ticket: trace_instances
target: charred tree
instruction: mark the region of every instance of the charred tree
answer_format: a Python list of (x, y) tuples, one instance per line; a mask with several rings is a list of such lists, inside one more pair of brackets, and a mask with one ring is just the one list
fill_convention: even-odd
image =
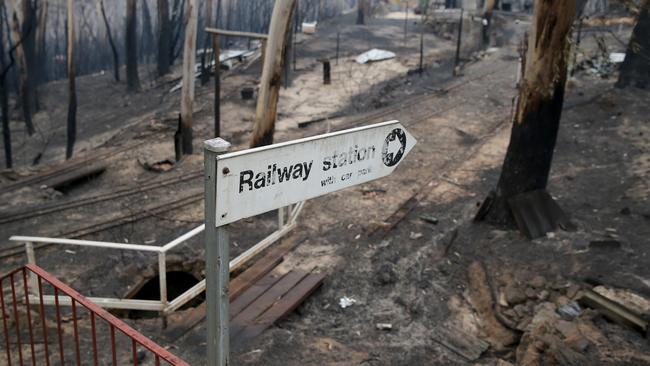
[(151, 54), (153, 50), (152, 46), (154, 42), (153, 27), (150, 13), (148, 4), (146, 0), (141, 2), (142, 18), (142, 29), (140, 47), (139, 49), (140, 53), (140, 58), (146, 62), (147, 59)]
[[(8, 52), (10, 59), (9, 64), (6, 64), (5, 58), (4, 37), (4, 27), (0, 25), (0, 108), (2, 124), (3, 142), (6, 168), (12, 168), (13, 164), (11, 135), (9, 118), (8, 101), (8, 94), (6, 80), (7, 75), (14, 63), (14, 59), (12, 55), (13, 49)], [(4, 4), (0, 4), (0, 13), (4, 13), (6, 10)]]
[(126, 31), (125, 35), (126, 53), (126, 69), (127, 89), (130, 91), (138, 91), (140, 88), (140, 83), (138, 73), (138, 62), (137, 39), (137, 0), (126, 0)]
[[(211, 37), (206, 33), (204, 37), (203, 47), (203, 51), (201, 57), (201, 82), (203, 86), (209, 81), (210, 69), (208, 65), (206, 68), (206, 61), (207, 49), (209, 48), (210, 42)], [(206, 0), (206, 27), (214, 27), (213, 18), (213, 0)]]
[(357, 13), (356, 24), (359, 25), (365, 25), (365, 20), (366, 4), (366, 0), (358, 0), (357, 3)]
[[(170, 65), (173, 64), (174, 60), (181, 54), (183, 49), (183, 45), (180, 41), (184, 26), (186, 23), (185, 11), (186, 5), (185, 6), (186, 0), (178, 1), (180, 0), (175, 0), (173, 10), (174, 8), (173, 14), (171, 18), (171, 23), (175, 28), (171, 42), (170, 49)], [(176, 47), (180, 42), (181, 44), (178, 51), (176, 51)]]
[(76, 96), (75, 73), (74, 51), (75, 37), (74, 15), (73, 0), (67, 0), (67, 70), (69, 83), (68, 84), (68, 103), (67, 128), (66, 159), (70, 159), (73, 154), (76, 137), (76, 121), (77, 101)]
[(38, 10), (37, 32), (36, 37), (36, 61), (39, 66), (37, 70), (36, 81), (38, 85), (46, 81), (47, 77), (47, 70), (45, 66), (47, 63), (46, 41), (47, 35), (47, 21), (49, 4), (48, 0), (41, 0)]
[(292, 14), (295, 7), (296, 0), (276, 0), (274, 6), (263, 64), (263, 68), (257, 102), (254, 128), (250, 146), (255, 147), (272, 144), (277, 114), (277, 105), (282, 84), (282, 78), (285, 50), (291, 29)]
[(26, 91), (33, 112), (39, 110), (36, 88), (36, 75), (38, 75), (40, 66), (36, 61), (35, 52), (37, 19), (36, 14), (35, 2), (28, 0), (22, 0), (22, 16), (21, 31), (23, 42), (22, 41), (27, 69), (27, 77), (28, 87)]
[(483, 219), (494, 224), (511, 226), (514, 222), (508, 203), (509, 198), (522, 193), (546, 188), (563, 106), (570, 42), (569, 37), (576, 11), (575, 0), (564, 1), (540, 0), (535, 2), (532, 28), (528, 37), (528, 48), (525, 57), (519, 94), (509, 144), (496, 190), (485, 201), (476, 219)]
[(618, 87), (622, 87), (633, 86), (641, 88), (646, 88), (650, 86), (650, 0), (645, 0), (640, 9), (637, 22), (631, 36), (626, 53), (625, 59), (621, 66), (619, 77), (617, 84)]
[(187, 10), (188, 18), (185, 33), (185, 39), (183, 49), (182, 82), (181, 109), (181, 124), (182, 146), (183, 154), (188, 155), (193, 154), (192, 140), (193, 130), (192, 132), (193, 120), (193, 105), (195, 89), (195, 73), (196, 51), (197, 28), (198, 18), (198, 0), (187, 0)]
[(486, 0), (484, 5), (483, 26), (482, 31), (482, 35), (483, 47), (485, 48), (489, 47), (490, 43), (490, 31), (492, 24), (493, 11), (495, 6), (496, 0)]
[(109, 44), (113, 57), (113, 61), (114, 77), (117, 82), (121, 81), (120, 80), (120, 76), (119, 67), (120, 69), (119, 60), (119, 56), (112, 34), (109, 21), (108, 21), (104, 7), (103, 0), (99, 1), (100, 12), (106, 29), (106, 33)]
[(20, 30), (20, 23), (16, 6), (14, 0), (12, 12), (11, 34), (14, 45), (17, 45), (16, 50), (16, 58), (18, 63), (19, 77), (19, 86), (20, 102), (21, 104), (27, 132), (30, 137), (35, 132), (32, 120), (32, 102), (30, 89), (28, 64), (26, 59), (25, 52), (23, 45), (23, 36)]
[(157, 64), (157, 71), (159, 77), (166, 75), (170, 72), (171, 44), (171, 35), (172, 31), (171, 26), (171, 22), (169, 12), (169, 0), (157, 0), (159, 36), (158, 41)]

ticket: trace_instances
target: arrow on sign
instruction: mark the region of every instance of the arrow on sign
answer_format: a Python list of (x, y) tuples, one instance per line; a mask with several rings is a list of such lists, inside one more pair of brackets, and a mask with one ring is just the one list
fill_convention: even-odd
[(221, 155), (217, 156), (217, 173), (216, 186), (217, 207), (216, 225), (219, 226), (318, 196), (390, 175), (415, 145), (416, 139), (397, 121), (386, 122), (288, 142)]

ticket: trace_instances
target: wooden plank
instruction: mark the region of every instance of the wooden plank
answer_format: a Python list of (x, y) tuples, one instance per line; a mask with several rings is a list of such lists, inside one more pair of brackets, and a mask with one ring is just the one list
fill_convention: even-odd
[(102, 173), (106, 170), (108, 163), (102, 161), (72, 171), (46, 180), (42, 184), (60, 191), (62, 189), (92, 178)]
[(145, 142), (141, 142), (112, 149), (100, 148), (95, 151), (83, 156), (79, 156), (60, 164), (52, 166), (49, 168), (32, 176), (26, 177), (9, 184), (0, 187), (3, 192), (7, 192), (24, 187), (38, 184), (47, 179), (87, 166), (90, 161), (104, 161), (109, 158), (120, 153), (133, 149), (143, 144)]
[(309, 274), (301, 271), (290, 271), (281, 280), (271, 287), (243, 310), (236, 317), (231, 320), (231, 340), (236, 339), (239, 333), (246, 327), (252, 324), (256, 318), (262, 314), (267, 310), (279, 299)]
[(237, 298), (240, 294), (278, 265), (283, 259), (284, 255), (288, 253), (301, 243), (305, 241), (307, 238), (306, 236), (295, 240), (286, 240), (283, 242), (275, 245), (270, 248), (265, 256), (256, 261), (253, 265), (230, 281), (230, 291), (231, 299)]
[(597, 310), (607, 318), (617, 323), (631, 328), (638, 331), (643, 335), (647, 337), (650, 330), (649, 322), (644, 319), (641, 315), (619, 303), (612, 300), (590, 289), (583, 289), (583, 294), (578, 301), (584, 306), (592, 308)]
[(310, 274), (273, 304), (269, 309), (255, 319), (253, 324), (246, 326), (233, 340), (233, 348), (239, 349), (243, 347), (269, 327), (275, 322), (285, 317), (293, 311), (308, 297), (317, 289), (321, 286), (324, 279), (324, 274)]
[(256, 300), (284, 277), (287, 274), (282, 274), (276, 271), (272, 271), (251, 286), (233, 301), (231, 302), (230, 311), (231, 318), (234, 318), (238, 315), (248, 306)]
[(436, 342), (451, 350), (469, 361), (473, 361), (479, 358), (489, 347), (488, 343), (456, 327), (443, 325), (437, 328), (432, 334), (432, 339)]
[[(265, 276), (283, 260), (283, 256), (290, 251), (297, 245), (306, 239), (306, 237), (298, 240), (288, 240), (271, 248), (265, 256), (258, 260), (250, 267), (230, 281), (230, 287), (231, 315), (232, 313), (232, 306), (239, 306), (234, 303), (244, 292)], [(206, 304), (202, 303), (201, 305), (185, 313), (182, 322), (171, 325), (165, 332), (165, 337), (171, 341), (174, 342), (200, 323), (205, 317)]]

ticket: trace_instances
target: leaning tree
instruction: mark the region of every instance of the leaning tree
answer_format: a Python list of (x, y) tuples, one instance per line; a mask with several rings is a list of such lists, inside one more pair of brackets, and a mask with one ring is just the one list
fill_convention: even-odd
[(569, 38), (576, 11), (576, 0), (559, 1), (547, 0), (537, 0), (534, 5), (533, 22), (528, 36), (518, 100), (514, 117), (510, 141), (496, 189), (484, 203), (479, 218), (495, 224), (512, 225), (513, 217), (509, 208), (508, 200), (518, 194), (546, 188), (563, 106), (570, 43)]

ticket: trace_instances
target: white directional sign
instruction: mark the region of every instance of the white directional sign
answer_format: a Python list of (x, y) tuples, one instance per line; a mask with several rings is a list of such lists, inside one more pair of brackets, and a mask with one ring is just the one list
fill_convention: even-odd
[(362, 127), (221, 155), (217, 156), (216, 203), (216, 226), (224, 225), (238, 220), (383, 177), (391, 174), (417, 142), (397, 120)]

